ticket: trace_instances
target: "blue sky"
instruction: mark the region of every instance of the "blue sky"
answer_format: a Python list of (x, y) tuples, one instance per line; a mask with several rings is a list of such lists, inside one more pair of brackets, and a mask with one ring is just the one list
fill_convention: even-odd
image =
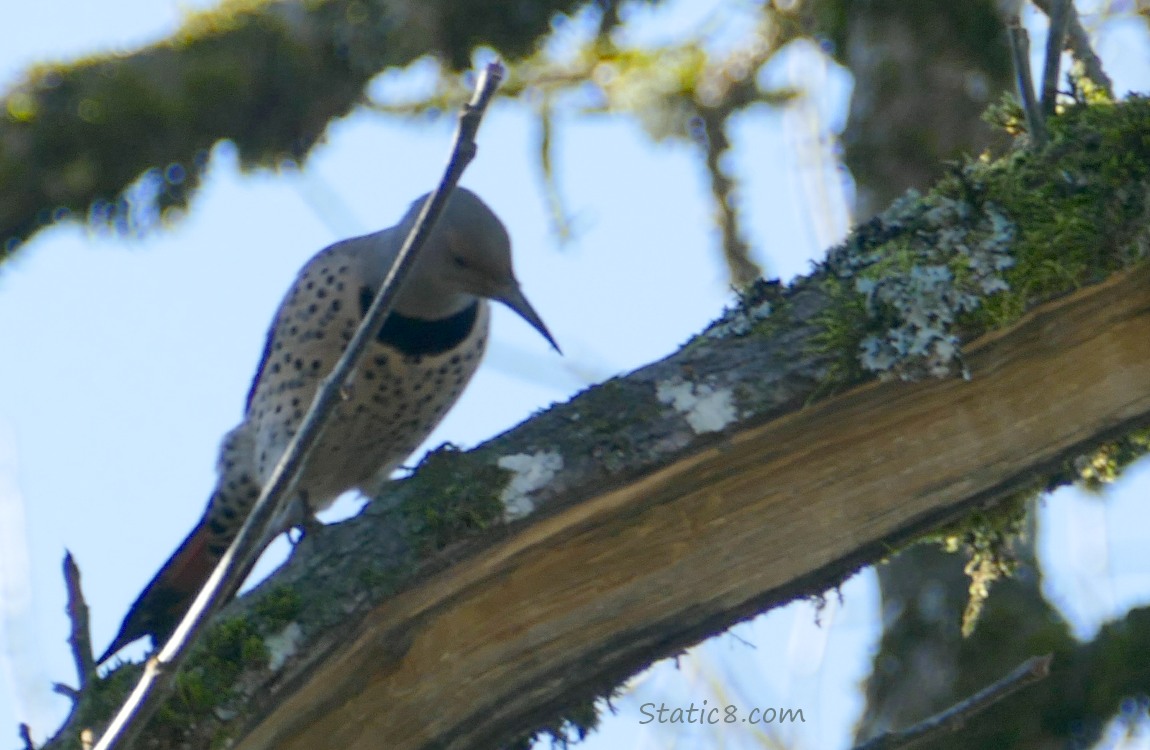
[[(43, 232), (0, 272), (0, 449), (0, 743), (16, 744), (16, 722), (31, 722), (37, 740), (56, 728), (68, 704), (49, 690), (52, 681), (73, 683), (59, 561), (70, 548), (82, 568), (97, 650), (111, 639), (127, 606), (199, 516), (213, 481), (217, 441), (237, 422), (273, 311), (300, 265), (332, 240), (394, 223), (409, 202), (439, 179), (453, 122), (403, 124), (362, 112), (335, 123), (302, 172), (241, 174), (228, 143), (215, 148), (211, 171), (187, 218), (166, 230), (131, 239), (64, 225)], [(615, 116), (564, 120), (558, 132), (557, 174), (580, 233), (563, 248), (550, 235), (534, 155), (535, 129), (526, 108), (497, 103), (480, 129), (480, 152), (462, 182), (484, 197), (509, 226), (523, 287), (568, 355), (561, 359), (515, 315), (497, 309), (492, 351), (462, 400), (428, 442), (474, 445), (591, 383), (666, 356), (731, 301), (706, 198), (706, 175), (688, 145), (650, 141), (633, 122)], [(717, 701), (803, 709), (807, 722), (773, 734), (793, 747), (843, 747), (861, 702), (856, 690), (878, 633), (873, 577), (865, 572), (845, 585), (843, 605), (831, 596), (817, 624), (812, 604), (798, 603), (756, 620), (641, 678), (588, 748), (697, 746), (697, 738), (640, 723), (643, 702)], [(845, 198), (823, 129), (840, 124), (850, 81), (808, 47), (794, 51), (764, 74), (772, 80), (808, 84), (815, 93), (784, 113), (758, 108), (735, 122), (731, 170), (743, 180), (742, 202), (758, 258), (773, 276), (792, 277), (845, 230)], [(1051, 595), (1087, 638), (1099, 623), (1150, 597), (1150, 571), (1143, 555), (1147, 469), (1142, 465), (1101, 501), (1065, 491), (1048, 501), (1042, 517), (1044, 559), (1049, 560)], [(192, 2), (43, 0), (0, 5), (0, 84), (6, 88), (33, 62), (134, 47), (169, 33)], [(628, 33), (636, 41), (675, 38), (716, 19), (718, 35), (738, 33), (735, 11), (716, 16), (717, 0), (677, 0), (666, 10), (633, 13)], [(1150, 56), (1142, 26), (1108, 26), (1100, 48), (1122, 90), (1148, 88)], [(757, 737), (726, 735), (726, 747), (764, 746)], [(351, 498), (339, 506), (345, 515), (359, 505)]]

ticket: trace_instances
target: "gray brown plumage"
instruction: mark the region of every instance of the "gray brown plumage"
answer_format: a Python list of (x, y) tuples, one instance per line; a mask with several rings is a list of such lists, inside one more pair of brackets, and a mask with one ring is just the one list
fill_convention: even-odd
[[(274, 524), (276, 534), (327, 506), (348, 489), (360, 488), (370, 495), (434, 428), (459, 397), (482, 358), (489, 333), (489, 299), (503, 302), (529, 322), (558, 350), (550, 334), (520, 290), (511, 266), (510, 241), (502, 223), (475, 194), (458, 187), (449, 199), (381, 331), (363, 356), (345, 400), (340, 403), (308, 460), (291, 510)], [(157, 643), (171, 633), (239, 529), (312, 400), (321, 381), (334, 366), (376, 294), (422, 204), (421, 197), (396, 227), (336, 243), (317, 254), (304, 266), (280, 306), (268, 334), (262, 358), (247, 398), (244, 420), (223, 439), (218, 464), (218, 482), (200, 522), (136, 600), (100, 663), (134, 640), (150, 634)]]

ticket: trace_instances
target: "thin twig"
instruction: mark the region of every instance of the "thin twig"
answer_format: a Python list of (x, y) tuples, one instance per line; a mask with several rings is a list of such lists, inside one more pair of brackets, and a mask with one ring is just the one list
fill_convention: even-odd
[(30, 726), (26, 723), (21, 723), (19, 726), (19, 731), (20, 737), (23, 743), (23, 750), (36, 750), (35, 745), (31, 737), (31, 733)]
[(78, 702), (81, 696), (81, 692), (75, 688), (60, 682), (54, 682), (52, 685), (53, 692), (68, 698), (74, 703)]
[(704, 152), (706, 170), (709, 176), (712, 202), (715, 208), (715, 217), (722, 234), (722, 248), (732, 285), (738, 289), (746, 288), (763, 275), (763, 271), (751, 258), (751, 250), (743, 234), (738, 210), (735, 201), (736, 182), (723, 168), (724, 157), (732, 147), (725, 130), (730, 116), (735, 110), (724, 106), (709, 108), (699, 106), (699, 118), (692, 125), (694, 138)]
[(1046, 143), (1045, 124), (1035, 99), (1032, 76), (1029, 59), (1029, 37), (1016, 14), (1008, 23), (1008, 38), (1014, 66), (1018, 90), (1032, 144), (1036, 147), (1040, 147)]
[[(1089, 35), (1082, 23), (1073, 2), (1068, 2), (1066, 10), (1067, 14), (1067, 39), (1065, 45), (1076, 61), (1080, 63), (1085, 76), (1097, 86), (1111, 99), (1114, 95), (1112, 81), (1105, 72), (1101, 60), (1094, 51)], [(1034, 0), (1035, 4), (1050, 17), (1053, 0)]]
[(1041, 110), (1044, 116), (1049, 117), (1055, 113), (1058, 81), (1061, 63), (1061, 57), (1065, 44), (1072, 0), (1050, 0), (1050, 9), (1048, 13), (1049, 29), (1045, 54), (1041, 94)]
[(552, 94), (544, 89), (541, 94), (541, 98), (537, 115), (539, 127), (539, 142), (538, 149), (544, 195), (549, 211), (553, 231), (560, 246), (568, 244), (575, 234), (561, 195), (554, 165), (554, 122), (552, 104)]
[(964, 700), (937, 714), (904, 730), (883, 733), (857, 746), (853, 750), (900, 750), (914, 746), (943, 734), (956, 732), (975, 716), (1019, 690), (1048, 677), (1053, 656), (1048, 654), (1029, 659), (1003, 678)]
[(174, 677), (206, 622), (234, 595), (260, 556), (272, 522), (291, 503), (301, 470), (312, 447), (320, 440), (328, 417), (337, 404), (365, 349), (378, 334), (404, 280), (412, 268), (419, 248), (424, 244), (456, 183), (476, 153), (475, 135), (487, 107), (504, 74), (504, 67), (498, 62), (489, 64), (479, 77), (473, 99), (463, 108), (444, 177), (427, 199), (372, 304), (351, 341), (330, 374), (322, 382), (313, 401), (244, 524), (172, 636), (156, 656), (147, 661), (143, 676), (96, 746), (96, 750), (129, 749), (155, 711), (172, 690)]
[(67, 612), (71, 625), (69, 640), (78, 675), (79, 694), (85, 690), (96, 670), (91, 643), (89, 620), (89, 610), (82, 592), (80, 571), (70, 551), (66, 551), (63, 568), (67, 592)]

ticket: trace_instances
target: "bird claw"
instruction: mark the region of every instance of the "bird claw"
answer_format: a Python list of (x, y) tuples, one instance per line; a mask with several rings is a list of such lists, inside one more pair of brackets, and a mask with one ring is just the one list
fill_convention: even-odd
[(288, 531), (288, 539), (292, 546), (293, 551), (301, 546), (306, 541), (313, 545), (321, 544), (325, 534), (323, 529), (324, 524), (313, 518), (294, 527)]
[[(324, 524), (315, 516), (313, 509), (305, 496), (300, 496), (293, 505), (289, 517), (294, 516), (296, 520), (288, 530), (288, 538), (294, 547), (299, 545), (307, 537), (318, 539), (322, 536)], [(292, 538), (292, 531), (296, 531), (296, 537)]]
[(325, 525), (309, 512), (307, 516), (300, 527), (302, 536), (317, 538), (321, 536)]

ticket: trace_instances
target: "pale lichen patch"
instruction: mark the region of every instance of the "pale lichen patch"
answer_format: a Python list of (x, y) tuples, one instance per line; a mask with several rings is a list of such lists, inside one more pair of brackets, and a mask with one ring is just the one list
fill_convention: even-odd
[(265, 638), (265, 643), (268, 653), (268, 668), (270, 672), (275, 672), (282, 668), (286, 661), (296, 654), (303, 639), (303, 631), (298, 623), (292, 622), (279, 632)]
[(990, 201), (977, 205), (938, 194), (923, 198), (912, 189), (874, 221), (899, 238), (861, 253), (840, 264), (840, 278), (853, 278), (854, 289), (864, 298), (866, 314), (873, 320), (886, 322), (885, 330), (862, 338), (859, 355), (861, 367), (882, 376), (914, 380), (927, 376), (944, 377), (958, 370), (969, 377), (963, 365), (955, 326), (960, 315), (977, 309), (988, 295), (1009, 290), (1003, 273), (1016, 263), (1011, 251), (1017, 230), (1013, 222)]
[(737, 419), (737, 414), (733, 393), (730, 389), (716, 388), (710, 385), (693, 383), (677, 378), (656, 384), (656, 395), (659, 401), (670, 406), (683, 415), (694, 432), (698, 434), (720, 431)]
[(773, 309), (771, 301), (765, 300), (749, 306), (740, 305), (723, 317), (704, 332), (705, 336), (712, 339), (722, 339), (734, 336), (745, 336), (752, 332), (757, 324), (771, 316)]
[(510, 521), (525, 517), (535, 510), (535, 503), (531, 495), (547, 485), (564, 466), (563, 458), (559, 453), (552, 451), (543, 451), (532, 454), (516, 454), (501, 457), (497, 462), (498, 467), (513, 472), (499, 499), (503, 503), (505, 520)]

